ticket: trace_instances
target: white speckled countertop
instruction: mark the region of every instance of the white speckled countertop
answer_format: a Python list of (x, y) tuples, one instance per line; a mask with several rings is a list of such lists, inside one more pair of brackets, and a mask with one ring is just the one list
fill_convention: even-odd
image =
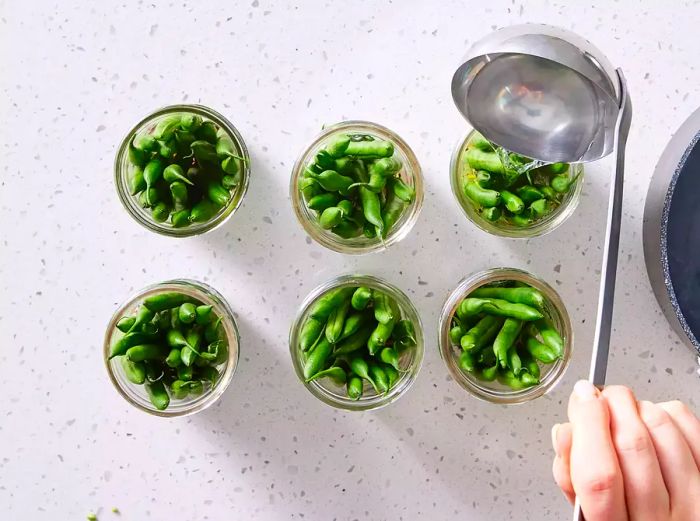
[[(691, 354), (672, 333), (654, 299), (646, 276), (641, 239), (643, 204), (651, 172), (670, 135), (700, 103), (697, 32), (700, 10), (698, 2), (597, 2), (595, 6), (556, 1), (346, 2), (116, 2), (0, 0), (0, 295), (0, 383), (0, 517), (13, 521), (82, 519), (93, 509), (101, 520), (227, 519), (396, 520), (402, 519), (543, 520), (567, 519), (569, 509), (550, 478), (550, 426), (564, 417), (566, 399), (573, 382), (587, 373), (597, 296), (609, 161), (590, 166), (577, 214), (550, 236), (522, 243), (490, 237), (467, 222), (453, 200), (448, 181), (449, 154), (466, 127), (448, 94), (451, 73), (469, 44), (496, 27), (530, 20), (569, 27), (591, 40), (626, 72), (635, 110), (629, 143), (622, 243), (609, 381), (633, 385), (644, 398), (693, 400), (698, 385)], [(242, 335), (242, 360), (232, 385), (218, 404), (199, 415), (168, 421), (132, 409), (112, 388), (104, 370), (101, 351), (104, 328), (116, 305), (144, 284), (181, 276), (204, 280), (219, 290), (235, 309)], [(436, 347), (437, 316), (447, 292), (467, 273), (497, 265), (524, 267), (552, 283), (564, 298), (575, 322), (575, 357), (564, 380), (552, 394), (524, 406), (504, 407), (478, 402), (449, 379)], [(352, 270), (381, 276), (408, 292), (422, 315), (427, 341), (424, 365), (416, 383), (400, 401), (380, 411), (356, 414), (337, 412), (313, 398), (295, 377), (288, 354), (287, 330), (302, 298), (320, 282)], [(205, 103), (231, 119), (247, 141), (254, 163), (250, 188), (241, 209), (225, 226), (205, 236), (184, 240), (159, 237), (138, 226), (119, 205), (111, 178), (115, 149), (128, 129), (153, 108), (179, 102)], [(395, 130), (413, 147), (424, 169), (427, 192), (423, 212), (410, 236), (390, 251), (359, 258), (338, 255), (309, 241), (295, 220), (287, 195), (292, 161), (323, 124), (350, 118), (374, 120)]]

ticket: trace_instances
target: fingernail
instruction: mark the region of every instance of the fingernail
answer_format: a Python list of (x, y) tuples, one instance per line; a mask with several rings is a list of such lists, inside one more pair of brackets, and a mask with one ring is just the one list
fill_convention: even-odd
[(596, 399), (598, 395), (598, 391), (593, 385), (593, 384), (586, 380), (579, 380), (574, 387), (574, 393), (580, 400), (585, 401)]
[(557, 440), (557, 433), (560, 426), (561, 425), (557, 423), (552, 427), (551, 434), (552, 447), (557, 457), (559, 457), (558, 445)]

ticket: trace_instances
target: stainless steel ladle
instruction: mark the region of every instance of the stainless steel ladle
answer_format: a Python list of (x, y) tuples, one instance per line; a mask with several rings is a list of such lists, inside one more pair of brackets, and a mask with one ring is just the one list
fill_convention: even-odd
[[(545, 162), (590, 162), (615, 153), (616, 163), (610, 190), (596, 326), (589, 379), (594, 385), (603, 386), (605, 382), (610, 338), (621, 220), (625, 147), (631, 121), (632, 108), (622, 70), (613, 68), (600, 51), (578, 35), (562, 29), (545, 25), (526, 24), (506, 28), (495, 32), (474, 44), (452, 78), (452, 96), (459, 110), (472, 126), (488, 139), (509, 150)], [(578, 502), (575, 507), (574, 520), (583, 519)]]

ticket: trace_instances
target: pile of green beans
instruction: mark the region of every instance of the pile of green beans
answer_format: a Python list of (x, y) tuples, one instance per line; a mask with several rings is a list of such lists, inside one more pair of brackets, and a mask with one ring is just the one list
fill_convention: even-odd
[(109, 359), (117, 359), (121, 365), (127, 380), (138, 385), (144, 385), (151, 402), (157, 410), (166, 410), (172, 398), (177, 399), (200, 395), (207, 389), (215, 385), (220, 375), (218, 367), (228, 361), (228, 343), (221, 319), (213, 310), (212, 305), (206, 305), (188, 295), (177, 292), (168, 292), (146, 297), (134, 314), (121, 317), (115, 326), (123, 335), (116, 335), (111, 347)]
[(128, 156), (131, 164), (128, 175), (129, 193), (136, 198), (142, 207), (150, 209), (153, 220), (158, 223), (165, 223), (178, 228), (209, 221), (226, 205), (241, 182), (241, 173), (245, 159), (227, 132), (212, 121), (195, 114), (183, 112), (166, 115), (150, 128), (135, 135), (129, 145)]
[(348, 398), (358, 400), (363, 396), (364, 382), (368, 382), (377, 394), (386, 394), (396, 384), (402, 372), (400, 358), (405, 351), (417, 346), (413, 321), (402, 317), (401, 309), (391, 296), (379, 290), (363, 286), (342, 286), (328, 291), (311, 305), (308, 316), (301, 326), (298, 347), (303, 360), (303, 376), (307, 382), (327, 377), (340, 386), (345, 385)]
[(530, 163), (531, 159), (512, 153), (508, 155), (511, 165), (507, 166), (496, 151), (499, 148), (476, 131), (467, 143), (465, 155), (466, 171), (463, 182), (463, 192), (476, 206), (481, 216), (488, 221), (522, 227), (530, 226), (546, 217), (561, 205), (563, 199), (575, 184), (579, 174), (572, 177), (569, 172), (569, 165), (565, 163), (548, 164), (520, 174), (512, 168)]
[(485, 285), (471, 292), (458, 306), (449, 331), (450, 340), (461, 352), (459, 358), (459, 369), (483, 381), (497, 381), (515, 391), (540, 384), (541, 364), (551, 364), (563, 357), (564, 345), (562, 337), (544, 313), (545, 299), (541, 292), (528, 285), (506, 281), (500, 281), (492, 285)]
[(298, 180), (298, 187), (308, 208), (315, 212), (320, 226), (346, 239), (364, 236), (371, 239), (376, 237), (385, 238), (408, 206), (415, 198), (415, 189), (403, 181), (400, 176), (403, 165), (394, 155), (394, 143), (366, 134), (337, 134), (330, 138), (307, 165)]

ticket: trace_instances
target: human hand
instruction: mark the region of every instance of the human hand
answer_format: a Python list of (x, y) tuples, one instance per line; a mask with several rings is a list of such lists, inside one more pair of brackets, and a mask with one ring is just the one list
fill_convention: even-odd
[(586, 521), (700, 521), (700, 421), (683, 403), (676, 401), (655, 404), (645, 401), (638, 401), (630, 389), (623, 386), (608, 386), (601, 392), (587, 381), (579, 381), (575, 386), (569, 402), (568, 411), (569, 423), (555, 425), (552, 431), (552, 441), (556, 455), (553, 466), (555, 480), (570, 503), (578, 497)]

